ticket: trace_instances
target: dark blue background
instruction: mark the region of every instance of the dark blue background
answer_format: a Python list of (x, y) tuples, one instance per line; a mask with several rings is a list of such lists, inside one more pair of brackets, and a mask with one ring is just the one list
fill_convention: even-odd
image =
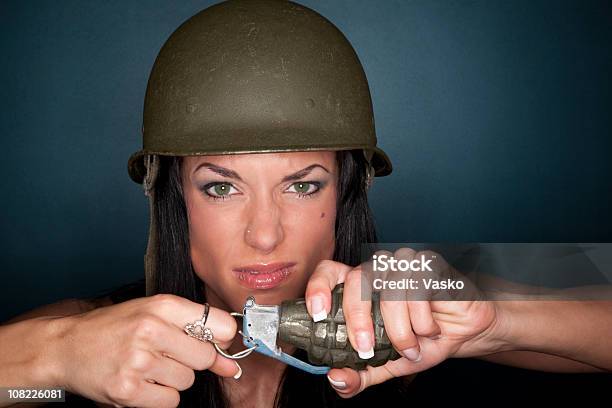
[[(380, 144), (389, 154), (395, 165), (394, 175), (376, 181), (370, 196), (382, 241), (579, 242), (610, 242), (612, 237), (612, 163), (612, 5), (606, 1), (400, 1), (310, 0), (301, 2), (326, 16), (346, 34), (363, 62), (370, 83)], [(149, 70), (162, 43), (181, 22), (214, 2), (204, 1), (62, 1), (0, 0), (0, 134), (2, 138), (1, 194), (0, 320), (40, 304), (67, 297), (87, 296), (141, 277), (147, 227), (147, 204), (140, 187), (129, 180), (125, 167), (128, 156), (139, 148), (142, 105)]]

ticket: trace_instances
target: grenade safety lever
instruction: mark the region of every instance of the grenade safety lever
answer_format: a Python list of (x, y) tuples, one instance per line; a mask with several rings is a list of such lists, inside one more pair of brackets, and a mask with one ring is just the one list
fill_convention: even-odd
[[(331, 312), (326, 319), (315, 323), (307, 312), (305, 298), (285, 301), (280, 305), (258, 305), (252, 296), (247, 299), (243, 312), (243, 344), (260, 353), (279, 360), (287, 364), (314, 374), (326, 374), (332, 367), (336, 368), (347, 367), (355, 369), (364, 369), (367, 365), (378, 366), (400, 357), (393, 348), (385, 331), (377, 293), (372, 293), (372, 316), (375, 337), (374, 356), (368, 360), (361, 359), (349, 342), (347, 330), (342, 308), (343, 285), (339, 285), (333, 290)], [(277, 343), (278, 340), (288, 343), (306, 351), (311, 365), (283, 352)]]

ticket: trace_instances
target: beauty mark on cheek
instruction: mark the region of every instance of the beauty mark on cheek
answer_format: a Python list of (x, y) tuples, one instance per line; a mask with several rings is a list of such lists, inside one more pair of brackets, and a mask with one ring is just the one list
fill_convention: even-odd
[(325, 213), (323, 212), (322, 211), (320, 218), (324, 218), (325, 217)]

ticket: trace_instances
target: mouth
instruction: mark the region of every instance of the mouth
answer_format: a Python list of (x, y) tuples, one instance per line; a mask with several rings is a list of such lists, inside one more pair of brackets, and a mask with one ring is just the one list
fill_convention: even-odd
[(252, 289), (269, 289), (279, 286), (293, 271), (296, 262), (280, 262), (278, 263), (248, 265), (234, 268), (232, 272), (242, 286)]

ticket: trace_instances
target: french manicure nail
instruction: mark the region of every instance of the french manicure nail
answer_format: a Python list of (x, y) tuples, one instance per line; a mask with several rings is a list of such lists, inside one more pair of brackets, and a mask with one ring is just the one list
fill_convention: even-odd
[(240, 365), (235, 360), (235, 363), (238, 369), (238, 372), (232, 377), (236, 380), (240, 378), (242, 374), (242, 370)]
[(414, 347), (402, 351), (402, 354), (409, 360), (413, 362), (419, 362), (421, 359), (421, 354), (419, 350), (415, 347)]
[(356, 334), (356, 338), (358, 349), (358, 354), (361, 359), (371, 359), (374, 355), (373, 343), (371, 337), (369, 333), (364, 331), (360, 331)]
[(324, 307), (324, 303), (323, 299), (319, 296), (317, 296), (312, 299), (311, 305), (311, 309), (314, 322), (318, 322), (323, 320), (327, 318), (327, 313)]
[(338, 381), (334, 380), (328, 375), (327, 377), (332, 386), (337, 389), (342, 390), (346, 388), (346, 383), (343, 381)]

